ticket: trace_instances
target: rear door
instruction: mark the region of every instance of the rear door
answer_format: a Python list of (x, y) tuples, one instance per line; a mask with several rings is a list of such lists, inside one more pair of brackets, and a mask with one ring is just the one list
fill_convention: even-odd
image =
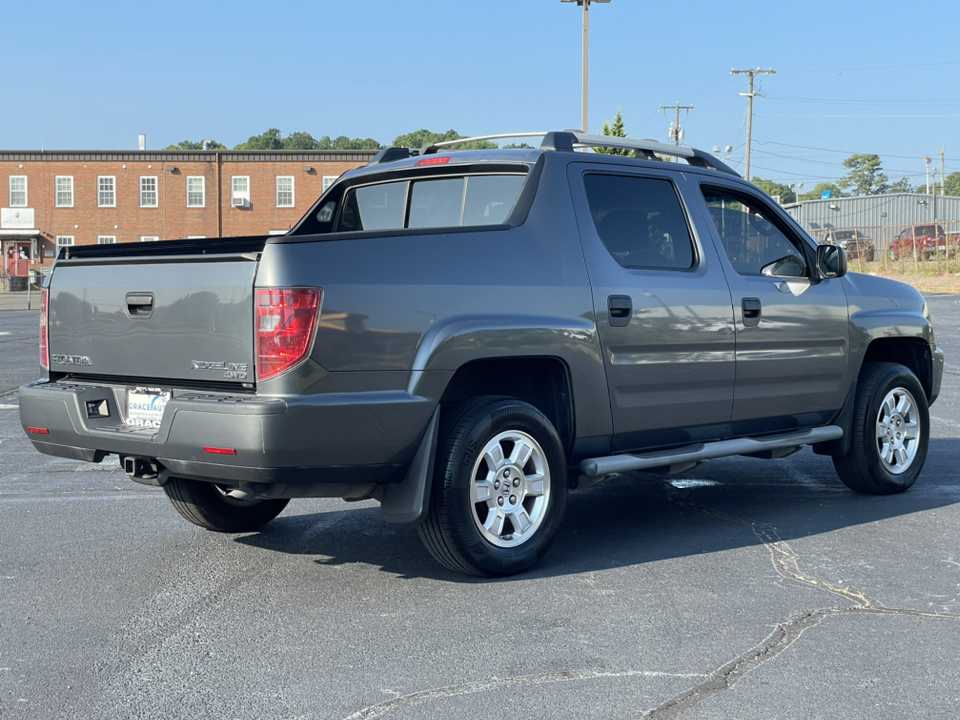
[(843, 280), (833, 278), (817, 282), (811, 281), (814, 249), (760, 193), (717, 179), (700, 185), (711, 229), (726, 265), (736, 319), (736, 378), (731, 429), (736, 436), (819, 425), (828, 422), (845, 400), (846, 378), (849, 367), (848, 309)]
[(730, 420), (734, 378), (734, 329), (730, 294), (712, 243), (701, 244), (693, 231), (677, 185), (683, 176), (611, 166), (600, 168), (584, 163), (572, 163), (567, 169), (594, 299), (597, 325), (604, 358), (615, 433), (614, 450), (628, 450), (722, 438)]

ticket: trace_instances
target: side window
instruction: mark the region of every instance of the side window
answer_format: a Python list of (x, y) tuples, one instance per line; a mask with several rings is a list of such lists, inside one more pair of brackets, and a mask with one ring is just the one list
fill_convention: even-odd
[(690, 269), (694, 263), (694, 250), (688, 224), (674, 186), (669, 180), (621, 175), (589, 174), (584, 177), (584, 185), (591, 215), (598, 235), (606, 248), (621, 266), (632, 268)]
[(764, 206), (761, 201), (746, 195), (718, 188), (704, 187), (703, 192), (708, 209), (724, 249), (733, 268), (742, 275), (759, 275), (785, 277), (804, 277), (808, 275), (808, 266), (803, 250)]

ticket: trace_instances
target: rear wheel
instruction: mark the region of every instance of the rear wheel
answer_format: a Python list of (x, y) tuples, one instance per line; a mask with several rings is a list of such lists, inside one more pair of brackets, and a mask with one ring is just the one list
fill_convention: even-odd
[(929, 413), (925, 394), (915, 375), (905, 366), (895, 363), (870, 363), (862, 370), (855, 403), (850, 449), (845, 455), (833, 457), (836, 470), (843, 483), (857, 492), (872, 494), (892, 494), (905, 491), (915, 482), (924, 464), (929, 440)]
[(562, 444), (550, 421), (535, 407), (513, 398), (484, 397), (468, 402), (451, 412), (445, 421), (444, 438), (438, 456), (429, 513), (418, 529), (421, 539), (434, 558), (450, 569), (472, 575), (500, 576), (518, 573), (531, 567), (546, 553), (558, 530), (566, 505), (566, 463)]
[(172, 505), (185, 519), (198, 526), (215, 531), (232, 533), (256, 530), (272, 520), (286, 507), (290, 499), (252, 500), (236, 498), (229, 495), (231, 488), (212, 483), (178, 478), (172, 478), (162, 486)]

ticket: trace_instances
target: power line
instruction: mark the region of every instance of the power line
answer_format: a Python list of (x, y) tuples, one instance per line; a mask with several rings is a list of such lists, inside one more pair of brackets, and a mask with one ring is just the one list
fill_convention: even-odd
[(838, 68), (814, 70), (789, 70), (781, 72), (792, 74), (809, 73), (838, 72), (863, 71), (875, 70), (904, 69), (924, 67), (930, 67), (960, 64), (960, 61), (942, 61), (944, 62), (898, 65), (877, 66)]

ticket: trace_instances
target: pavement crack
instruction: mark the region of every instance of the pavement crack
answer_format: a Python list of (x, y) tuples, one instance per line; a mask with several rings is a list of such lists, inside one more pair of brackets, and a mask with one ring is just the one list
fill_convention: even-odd
[(644, 720), (671, 720), (709, 698), (729, 688), (752, 670), (773, 659), (793, 644), (805, 630), (818, 625), (826, 617), (844, 615), (885, 615), (960, 620), (960, 614), (937, 613), (903, 608), (891, 608), (863, 592), (808, 576), (800, 568), (797, 556), (789, 544), (780, 538), (774, 527), (704, 507), (690, 501), (669, 484), (666, 488), (669, 501), (684, 507), (729, 522), (750, 528), (768, 551), (775, 570), (783, 578), (837, 595), (853, 603), (851, 607), (814, 609), (803, 611), (781, 624), (759, 644), (719, 668), (701, 683), (675, 696), (644, 715)]
[(559, 671), (506, 678), (493, 677), (487, 680), (435, 688), (400, 696), (378, 704), (364, 708), (348, 716), (345, 720), (376, 720), (394, 712), (413, 706), (437, 700), (468, 695), (483, 692), (564, 682), (637, 677), (654, 678), (660, 677), (683, 678), (704, 678), (705, 674), (682, 674), (652, 671), (629, 670), (619, 671), (578, 670), (580, 671)]

